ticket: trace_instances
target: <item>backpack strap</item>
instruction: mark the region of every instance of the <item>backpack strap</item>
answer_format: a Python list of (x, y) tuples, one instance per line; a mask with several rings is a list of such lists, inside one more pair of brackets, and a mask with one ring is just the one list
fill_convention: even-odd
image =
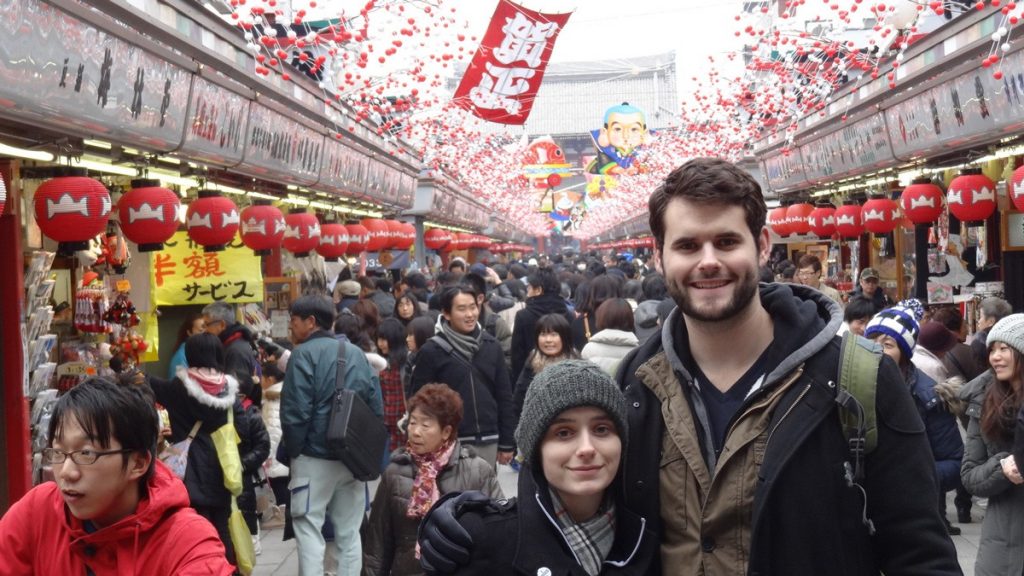
[(855, 481), (860, 481), (863, 477), (864, 457), (875, 449), (877, 442), (876, 398), (878, 369), (881, 357), (881, 348), (875, 343), (848, 331), (842, 338), (838, 378), (839, 387), (836, 400), (840, 407), (840, 418), (844, 434), (848, 442), (854, 466), (853, 473)]

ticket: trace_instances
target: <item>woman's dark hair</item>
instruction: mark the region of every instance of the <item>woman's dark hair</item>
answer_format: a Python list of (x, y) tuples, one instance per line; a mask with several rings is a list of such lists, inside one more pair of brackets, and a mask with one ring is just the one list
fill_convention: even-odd
[[(90, 441), (102, 449), (109, 449), (113, 440), (117, 440), (123, 449), (149, 454), (155, 460), (159, 419), (151, 399), (147, 399), (143, 388), (119, 386), (103, 378), (90, 378), (69, 390), (55, 404), (48, 428), (48, 444), (51, 448), (55, 441), (61, 441), (65, 427), (70, 419), (74, 419)], [(153, 474), (153, 463), (140, 479), (139, 484), (144, 492), (146, 483)], [(123, 470), (127, 469), (130, 454), (122, 454)]]
[(416, 345), (417, 351), (421, 349), (428, 339), (432, 337), (435, 333), (435, 326), (434, 322), (431, 318), (424, 316), (420, 316), (410, 321), (406, 328), (406, 335), (412, 334)]
[(365, 325), (363, 319), (353, 313), (344, 312), (339, 314), (334, 325), (334, 332), (339, 335), (343, 335), (354, 345), (364, 352), (368, 352), (372, 350), (372, 342), (366, 333), (364, 327)]
[(561, 288), (561, 284), (557, 276), (553, 270), (548, 268), (539, 268), (533, 273), (528, 276), (527, 281), (528, 285), (534, 288), (539, 288), (543, 294), (559, 294)]
[(644, 294), (641, 281), (637, 279), (632, 279), (625, 282), (622, 289), (624, 298), (631, 299), (638, 303), (644, 301)]
[(361, 318), (364, 324), (364, 331), (372, 342), (376, 340), (377, 331), (380, 323), (380, 316), (378, 307), (371, 299), (359, 299), (351, 308), (352, 313)]
[(274, 378), (276, 382), (283, 382), (285, 374), (278, 366), (277, 362), (264, 362), (262, 365), (262, 375), (265, 377), (269, 377)]
[(668, 296), (667, 287), (664, 277), (660, 273), (654, 272), (649, 274), (643, 279), (642, 284), (645, 300), (654, 300), (659, 301), (664, 299)]
[[(556, 333), (560, 338), (562, 345), (562, 356), (571, 356), (575, 354), (575, 350), (573, 344), (570, 324), (564, 315), (557, 313), (550, 313), (542, 316), (535, 322), (535, 334), (534, 343), (535, 345), (542, 333)], [(539, 351), (539, 348), (534, 348)]]
[(205, 318), (201, 312), (194, 312), (188, 314), (180, 326), (177, 335), (177, 339), (174, 348), (175, 351), (187, 340), (190, 335), (189, 333), (192, 329), (196, 321)]
[[(393, 312), (393, 317), (399, 320), (404, 324), (406, 324), (415, 318), (420, 316), (421, 312), (417, 298), (409, 290), (396, 300)], [(412, 306), (413, 311), (412, 316), (408, 319), (401, 318), (398, 308), (400, 303), (407, 300)]]
[(587, 299), (583, 303), (583, 309), (577, 308), (577, 312), (581, 314), (594, 314), (599, 306), (607, 300), (614, 298), (620, 298), (622, 295), (621, 285), (619, 281), (607, 275), (601, 275), (589, 281), (589, 291)]
[(218, 337), (206, 332), (189, 337), (185, 343), (185, 355), (188, 368), (209, 368), (224, 373), (225, 351), (223, 345)]
[(314, 317), (318, 327), (323, 330), (330, 330), (335, 318), (335, 307), (331, 299), (322, 295), (304, 295), (296, 299), (292, 304), (290, 310), (290, 315), (303, 319)]
[(378, 330), (377, 339), (382, 339), (386, 341), (388, 345), (388, 354), (387, 359), (390, 368), (400, 368), (404, 365), (408, 352), (406, 340), (406, 327), (397, 318), (386, 318), (382, 322)]
[(612, 298), (602, 303), (598, 308), (596, 312), (596, 330), (613, 329), (628, 332), (633, 332), (635, 327), (633, 310), (629, 303), (624, 299), (620, 298)]
[(418, 408), (437, 420), (442, 429), (447, 426), (451, 426), (453, 437), (457, 434), (463, 415), (463, 403), (460, 395), (445, 384), (431, 383), (423, 386), (407, 402), (409, 414)]
[(949, 330), (958, 335), (962, 328), (964, 320), (957, 307), (951, 306), (942, 306), (933, 311), (931, 316), (932, 320), (936, 321), (942, 324)]
[(1024, 355), (1011, 346), (1015, 375), (1008, 381), (1001, 380), (994, 378), (986, 391), (982, 406), (980, 426), (983, 435), (992, 442), (1013, 442), (1016, 423), (1024, 398), (1024, 390), (1014, 388), (1013, 382), (1024, 383)]
[(871, 299), (862, 296), (858, 296), (851, 299), (844, 310), (844, 320), (848, 325), (851, 321), (858, 320), (869, 319), (874, 316), (877, 312), (876, 306)]

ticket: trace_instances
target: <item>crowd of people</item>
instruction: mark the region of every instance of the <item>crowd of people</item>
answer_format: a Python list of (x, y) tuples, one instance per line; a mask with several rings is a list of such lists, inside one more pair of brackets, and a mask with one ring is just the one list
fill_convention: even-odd
[[(181, 326), (170, 373), (111, 383), (95, 378), (61, 398), (44, 455), (57, 482), (39, 486), (0, 519), (0, 557), (13, 558), (16, 573), (97, 573), (130, 562), (154, 574), (231, 573), (237, 558), (227, 523), (235, 506), (243, 513), (258, 554), (260, 527), (283, 519), (284, 537), (296, 540), (300, 574), (323, 574), (326, 546), (333, 545), (338, 574), (503, 573), (642, 574), (962, 574), (950, 536), (960, 530), (946, 518), (945, 493), (956, 489), (957, 523), (972, 522), (973, 498), (988, 498), (976, 574), (1020, 574), (1024, 569), (1024, 540), (1012, 537), (1024, 522), (1024, 481), (1016, 465), (1024, 456), (1024, 317), (999, 298), (982, 301), (980, 331), (968, 343), (959, 310), (887, 299), (874, 269), (861, 270), (858, 290), (848, 297), (822, 283), (822, 262), (811, 254), (800, 258), (787, 278), (765, 277), (770, 247), (761, 188), (748, 174), (726, 161), (698, 158), (674, 170), (650, 197), (650, 225), (657, 244), (652, 259), (589, 253), (470, 263), (454, 258), (443, 271), (360, 275), (344, 270), (329, 294), (303, 294), (290, 307), (289, 342), (257, 338), (226, 304), (212, 304)], [(337, 381), (356, 394), (385, 424), (388, 436), (375, 495), (339, 459), (325, 440)], [(873, 446), (857, 454), (835, 415), (841, 337), (846, 331), (877, 342)], [(229, 423), (237, 432), (243, 491), (232, 494), (214, 435)], [(518, 498), (507, 499), (495, 478), (498, 464), (518, 470)], [(190, 443), (182, 478), (163, 461), (166, 448)], [(55, 559), (47, 547), (57, 540), (65, 557)]]

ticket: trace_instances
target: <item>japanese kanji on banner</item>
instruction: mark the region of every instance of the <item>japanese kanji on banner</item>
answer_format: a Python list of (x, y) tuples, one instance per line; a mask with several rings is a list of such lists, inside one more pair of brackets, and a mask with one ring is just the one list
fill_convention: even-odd
[(237, 239), (223, 251), (206, 253), (203, 248), (190, 240), (186, 232), (177, 232), (166, 244), (162, 251), (152, 253), (151, 270), (151, 283), (154, 305), (175, 305), (205, 304), (220, 301), (231, 303), (263, 302), (263, 282), (260, 257), (256, 256)]
[(529, 115), (557, 37), (571, 14), (544, 14), (521, 7), (507, 0), (500, 0), (489, 27), (454, 96), (454, 102), (486, 121), (507, 124), (524, 124)]

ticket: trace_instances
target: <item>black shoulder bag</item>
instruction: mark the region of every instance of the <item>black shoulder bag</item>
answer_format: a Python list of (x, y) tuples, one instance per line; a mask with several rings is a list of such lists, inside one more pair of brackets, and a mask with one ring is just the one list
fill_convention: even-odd
[(379, 478), (388, 433), (381, 417), (375, 414), (355, 392), (345, 387), (344, 375), (345, 367), (345, 341), (340, 341), (339, 346), (335, 395), (332, 402), (326, 437), (327, 447), (351, 472), (356, 479), (362, 481), (371, 481)]

